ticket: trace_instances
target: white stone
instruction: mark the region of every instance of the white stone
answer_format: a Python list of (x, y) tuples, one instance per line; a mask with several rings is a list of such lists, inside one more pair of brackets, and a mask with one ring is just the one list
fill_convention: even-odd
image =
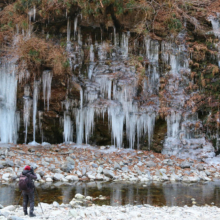
[(75, 196), (76, 199), (80, 199), (80, 200), (85, 198), (85, 196), (81, 194), (77, 193)]
[(48, 177), (47, 179), (46, 177), (46, 182), (53, 182), (52, 178)]
[(57, 173), (53, 176), (54, 180), (61, 181), (64, 177), (64, 175), (62, 174)]
[(78, 181), (79, 180), (78, 176), (72, 175), (67, 175), (65, 178), (70, 181)]

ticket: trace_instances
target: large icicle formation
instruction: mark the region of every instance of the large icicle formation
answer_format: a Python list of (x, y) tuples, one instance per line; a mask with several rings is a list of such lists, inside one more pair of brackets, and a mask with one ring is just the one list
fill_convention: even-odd
[(43, 88), (44, 105), (45, 107), (45, 101), (47, 98), (47, 109), (49, 112), (49, 102), (51, 94), (51, 88), (52, 76), (53, 76), (51, 71), (44, 71), (42, 76)]
[(20, 116), (16, 113), (17, 89), (16, 69), (14, 64), (9, 62), (10, 63), (2, 63), (0, 67), (0, 141), (4, 143), (16, 143), (18, 137), (17, 135), (18, 129), (18, 125), (19, 121), (17, 117)]

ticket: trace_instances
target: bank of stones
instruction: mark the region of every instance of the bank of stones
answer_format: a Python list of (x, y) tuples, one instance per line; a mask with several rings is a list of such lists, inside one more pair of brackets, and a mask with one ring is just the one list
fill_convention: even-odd
[(172, 156), (171, 157), (150, 151), (131, 150), (125, 149), (118, 150), (112, 147), (92, 147), (88, 145), (77, 145), (73, 144), (69, 145), (62, 144), (56, 145), (52, 145), (45, 143), (42, 145), (33, 146), (25, 145), (0, 145), (0, 178), (1, 182), (6, 183), (17, 180), (25, 165), (29, 165), (33, 167), (38, 178), (37, 181), (40, 183), (59, 181), (65, 182), (78, 181), (128, 181), (132, 182), (165, 181), (177, 181), (188, 182), (211, 181), (216, 178), (220, 178), (220, 166), (211, 166), (205, 163), (190, 159), (183, 160)]

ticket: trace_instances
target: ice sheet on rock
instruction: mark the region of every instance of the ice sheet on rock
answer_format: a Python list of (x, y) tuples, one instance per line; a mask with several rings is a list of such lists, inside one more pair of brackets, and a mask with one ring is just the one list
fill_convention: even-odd
[(100, 88), (101, 95), (102, 94), (104, 95), (104, 99), (105, 98), (111, 99), (112, 85), (112, 79), (108, 76), (110, 75), (96, 75), (95, 80), (98, 84), (99, 82)]
[(209, 17), (209, 21), (211, 21), (214, 35), (219, 38), (220, 38), (220, 16), (218, 13), (216, 17), (211, 16)]
[(154, 63), (158, 63), (159, 57), (159, 42), (155, 40), (153, 40), (148, 37), (147, 38), (146, 36), (145, 41), (146, 57), (148, 58), (149, 62)]

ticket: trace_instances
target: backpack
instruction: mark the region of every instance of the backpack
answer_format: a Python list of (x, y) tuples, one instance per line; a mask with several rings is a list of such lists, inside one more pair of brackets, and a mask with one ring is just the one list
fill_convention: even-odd
[(28, 184), (29, 180), (28, 182), (28, 178), (29, 177), (25, 176), (22, 175), (19, 179), (19, 189), (22, 190), (28, 190), (29, 189)]

